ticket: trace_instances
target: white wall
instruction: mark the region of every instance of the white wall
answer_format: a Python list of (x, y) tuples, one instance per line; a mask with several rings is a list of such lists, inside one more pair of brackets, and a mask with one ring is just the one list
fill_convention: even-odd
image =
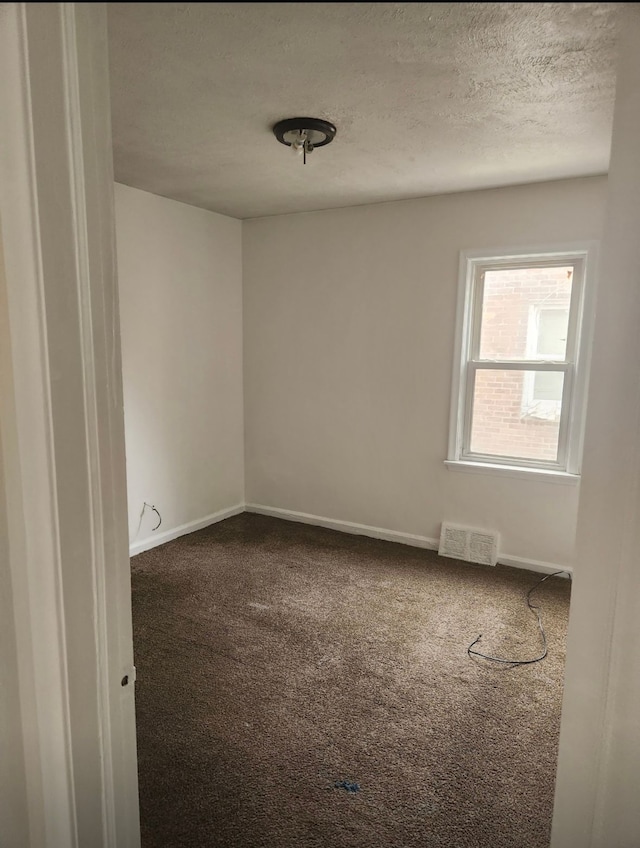
[(249, 220), (243, 223), (245, 439), (246, 502), (437, 538), (442, 519), (496, 529), (502, 534), (501, 554), (563, 565), (572, 565), (579, 488), (545, 482), (451, 472), (443, 465), (447, 449), (459, 251), (601, 238), (607, 180), (601, 177), (457, 194), (417, 200)]
[(640, 843), (640, 806), (637, 799), (640, 782), (640, 493), (640, 284), (640, 160), (637, 153), (640, 145), (640, 3), (626, 4), (622, 21), (601, 274), (594, 337), (592, 379), (590, 388), (576, 551), (580, 566), (572, 593), (552, 843), (553, 848), (636, 848)]
[[(116, 184), (116, 222), (121, 321), (130, 539), (138, 549), (166, 534), (244, 502), (242, 369), (242, 278), (240, 221)], [(155, 505), (162, 515), (162, 525), (154, 536), (152, 530), (158, 519), (148, 509), (138, 530), (144, 500)]]

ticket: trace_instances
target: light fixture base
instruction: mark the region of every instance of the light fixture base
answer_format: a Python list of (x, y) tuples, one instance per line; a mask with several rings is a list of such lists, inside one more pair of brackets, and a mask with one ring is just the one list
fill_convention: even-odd
[(289, 147), (304, 153), (304, 157), (306, 162), (306, 155), (316, 148), (325, 146), (333, 140), (336, 134), (336, 127), (328, 121), (321, 119), (309, 117), (297, 117), (279, 121), (273, 127), (273, 132), (279, 142)]

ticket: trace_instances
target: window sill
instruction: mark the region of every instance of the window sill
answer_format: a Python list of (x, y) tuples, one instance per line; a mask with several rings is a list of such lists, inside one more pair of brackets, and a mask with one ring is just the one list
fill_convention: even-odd
[(557, 484), (574, 486), (579, 484), (581, 475), (571, 474), (566, 472), (535, 468), (521, 466), (505, 465), (481, 462), (476, 462), (464, 460), (445, 460), (445, 465), (449, 471), (511, 477), (526, 479), (537, 479), (541, 481)]

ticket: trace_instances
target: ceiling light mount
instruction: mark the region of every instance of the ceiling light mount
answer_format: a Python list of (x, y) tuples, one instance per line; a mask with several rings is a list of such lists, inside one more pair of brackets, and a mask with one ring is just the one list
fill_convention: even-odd
[(287, 146), (295, 153), (303, 155), (303, 161), (306, 165), (306, 156), (316, 148), (329, 144), (334, 138), (336, 134), (336, 127), (331, 123), (322, 119), (306, 117), (298, 117), (279, 121), (273, 127), (273, 131), (278, 141)]

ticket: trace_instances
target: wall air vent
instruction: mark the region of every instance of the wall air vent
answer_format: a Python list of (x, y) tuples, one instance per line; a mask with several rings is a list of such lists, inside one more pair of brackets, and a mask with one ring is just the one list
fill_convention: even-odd
[(495, 532), (465, 527), (444, 522), (441, 527), (440, 543), (438, 551), (439, 555), (480, 564), (495, 565), (497, 560), (498, 536)]

